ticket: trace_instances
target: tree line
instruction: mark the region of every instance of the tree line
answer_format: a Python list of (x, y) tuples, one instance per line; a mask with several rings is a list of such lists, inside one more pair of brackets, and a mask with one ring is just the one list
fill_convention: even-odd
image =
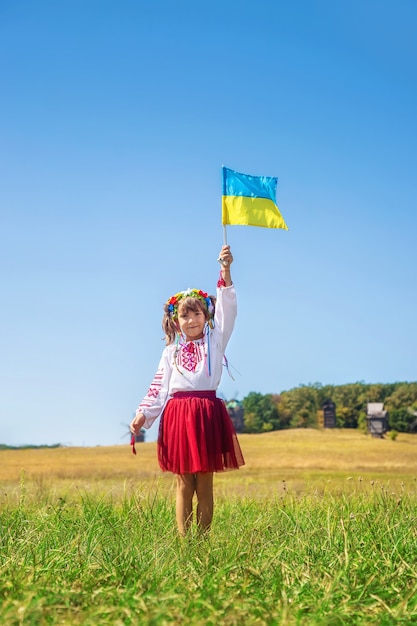
[(57, 443), (49, 445), (47, 444), (36, 445), (32, 444), (26, 444), (18, 446), (16, 446), (0, 443), (0, 450), (11, 450), (32, 449), (36, 449), (51, 448), (51, 449), (63, 447), (62, 444)]
[(366, 429), (367, 404), (373, 402), (382, 402), (388, 413), (389, 429), (401, 432), (408, 432), (417, 426), (417, 382), (401, 382), (386, 384), (368, 384), (359, 382), (355, 383), (335, 386), (317, 383), (305, 385), (277, 394), (265, 394), (251, 392), (242, 401), (244, 412), (244, 433), (258, 433), (290, 428), (298, 428), (317, 427), (323, 423), (323, 415), (322, 406), (325, 401), (330, 400), (336, 404), (336, 425), (341, 428), (357, 428)]

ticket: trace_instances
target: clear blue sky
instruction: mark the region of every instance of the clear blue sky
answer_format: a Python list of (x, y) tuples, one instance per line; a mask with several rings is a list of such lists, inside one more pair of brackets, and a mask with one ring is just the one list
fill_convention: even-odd
[(11, 444), (107, 445), (127, 442), (123, 435), (154, 374), (163, 346), (161, 324), (163, 302), (174, 292), (194, 286), (213, 293), (218, 273), (217, 255), (223, 240), (221, 221), (221, 164), (251, 174), (279, 176), (277, 200), (290, 231), (230, 226), (227, 237), (235, 257), (233, 273), (240, 304), (237, 326), (226, 354), (237, 372), (232, 380), (225, 374), (220, 390), (226, 398), (242, 398), (250, 392), (273, 393), (314, 382), (334, 385), (360, 381), (371, 383), (416, 380), (417, 352), (417, 209), (417, 6), (414, 0), (229, 1), (51, 0), (3, 0), (0, 5), (0, 135), (1, 139), (0, 230), (1, 305), (0, 310), (0, 442)]

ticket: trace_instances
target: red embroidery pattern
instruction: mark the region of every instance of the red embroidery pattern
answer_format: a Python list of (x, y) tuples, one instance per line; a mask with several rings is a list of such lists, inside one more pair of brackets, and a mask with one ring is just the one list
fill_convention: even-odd
[(157, 371), (152, 382), (148, 391), (145, 397), (142, 401), (138, 408), (139, 411), (142, 411), (143, 408), (149, 408), (153, 404), (155, 399), (158, 395), (162, 385), (163, 373), (163, 369)]
[(198, 364), (203, 358), (202, 344), (196, 344), (191, 341), (186, 344), (182, 345), (180, 351), (178, 360), (178, 364), (186, 370), (191, 372), (195, 372)]

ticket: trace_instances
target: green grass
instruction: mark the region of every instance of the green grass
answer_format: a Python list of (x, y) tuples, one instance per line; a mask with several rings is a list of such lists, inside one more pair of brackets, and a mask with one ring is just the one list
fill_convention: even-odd
[(319, 490), (316, 485), (302, 493), (291, 491), (284, 482), (279, 494), (261, 499), (243, 496), (217, 497), (213, 527), (209, 536), (200, 536), (195, 530), (182, 540), (176, 533), (173, 496), (154, 485), (154, 490), (139, 484), (138, 488), (126, 488), (122, 494), (97, 490), (93, 494), (82, 490), (59, 496), (48, 489), (35, 488), (22, 477), (19, 498), (8, 502), (4, 495), (1, 514), (0, 575), (0, 622), (3, 626), (61, 624), (67, 625), (200, 624), (208, 625), (295, 624), (300, 625), (417, 624), (417, 499), (414, 491), (400, 485), (394, 489), (379, 482), (367, 483), (357, 479), (343, 483), (347, 489), (332, 492), (325, 481)]

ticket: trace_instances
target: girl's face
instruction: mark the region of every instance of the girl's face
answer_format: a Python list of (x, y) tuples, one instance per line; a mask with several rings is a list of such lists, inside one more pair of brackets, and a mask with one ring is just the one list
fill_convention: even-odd
[(204, 333), (204, 327), (206, 322), (206, 318), (204, 312), (199, 307), (194, 310), (192, 310), (183, 306), (179, 305), (178, 310), (178, 321), (181, 331), (185, 336), (187, 341), (190, 341), (202, 338)]

